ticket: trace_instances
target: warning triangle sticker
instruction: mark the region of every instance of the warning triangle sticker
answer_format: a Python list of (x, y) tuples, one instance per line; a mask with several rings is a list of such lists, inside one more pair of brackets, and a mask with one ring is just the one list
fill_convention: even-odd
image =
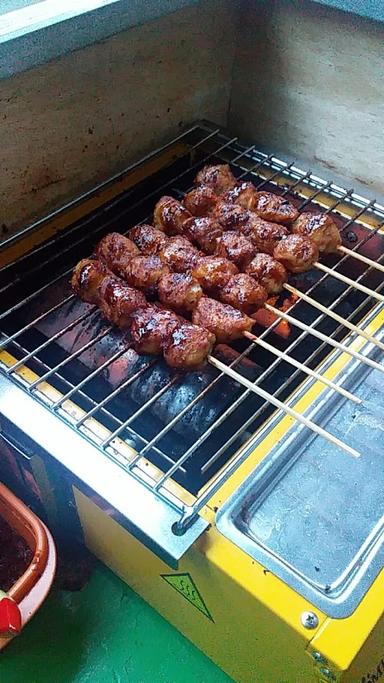
[(161, 575), (162, 578), (175, 590), (209, 619), (213, 622), (214, 621), (207, 607), (192, 578), (189, 573), (181, 573), (179, 574), (171, 574)]

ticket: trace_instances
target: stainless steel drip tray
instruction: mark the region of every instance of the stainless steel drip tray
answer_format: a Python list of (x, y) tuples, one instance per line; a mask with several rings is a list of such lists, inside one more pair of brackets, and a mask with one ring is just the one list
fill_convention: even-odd
[[(328, 393), (313, 406), (308, 416), (337, 436), (348, 439), (348, 443), (362, 454), (356, 460), (301, 426), (292, 428), (285, 439), (277, 444), (237, 491), (229, 498), (217, 514), (216, 523), (220, 532), (330, 616), (342, 619), (353, 612), (368, 588), (384, 565), (384, 407), (382, 397), (383, 373), (352, 362), (344, 385), (364, 401), (360, 406)], [(376, 437), (382, 433), (382, 441)]]

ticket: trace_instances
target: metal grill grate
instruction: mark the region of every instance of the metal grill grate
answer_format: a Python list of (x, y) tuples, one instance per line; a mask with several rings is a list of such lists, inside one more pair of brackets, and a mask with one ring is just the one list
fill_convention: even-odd
[[(187, 376), (170, 372), (158, 359), (136, 357), (120, 334), (104, 323), (95, 308), (77, 301), (70, 292), (68, 280), (73, 265), (91, 252), (98, 239), (112, 229), (122, 232), (148, 218), (157, 199), (164, 193), (180, 197), (191, 187), (197, 169), (205, 162), (230, 162), (236, 176), (253, 182), (258, 188), (271, 189), (292, 199), (300, 209), (316, 206), (332, 213), (341, 231), (344, 246), (379, 264), (383, 264), (384, 237), (381, 231), (384, 220), (384, 207), (312, 174), (238, 141), (210, 124), (202, 123), (192, 128), (153, 154), (153, 159), (175, 149), (173, 161), (25, 255), (0, 270), (2, 311), (0, 315), (1, 349), (11, 356), (0, 355), (1, 371), (81, 433), (109, 457), (180, 512), (183, 523), (192, 518), (242, 461), (275, 408), (213, 368)], [(288, 340), (278, 335), (280, 319), (276, 318), (268, 327), (255, 327), (258, 337), (310, 368), (328, 368), (330, 352), (336, 353), (331, 341), (351, 343), (356, 336), (349, 329), (377, 307), (383, 285), (382, 271), (345, 253), (329, 256), (324, 262), (333, 272), (315, 271), (291, 278), (290, 283), (325, 307), (322, 311), (300, 298), (288, 311), (305, 329), (292, 325)], [(291, 406), (290, 395), (305, 379), (304, 373), (262, 347), (244, 340), (231, 349), (216, 349), (217, 356), (257, 385)], [(190, 507), (169, 488), (172, 478), (192, 494)], [(333, 277), (332, 273), (340, 273), (378, 294), (378, 298)], [(1, 246), (4, 254), (20, 239), (12, 238)], [(23, 232), (23, 238), (45, 224), (41, 222)], [(36, 374), (35, 379), (23, 372), (26, 366)], [(140, 169), (148, 158), (128, 171)], [(121, 447), (123, 442), (134, 449), (130, 452)], [(157, 467), (148, 469), (148, 460)]]

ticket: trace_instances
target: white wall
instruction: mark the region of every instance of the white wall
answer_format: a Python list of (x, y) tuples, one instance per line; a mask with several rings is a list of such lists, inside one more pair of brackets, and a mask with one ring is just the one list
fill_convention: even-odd
[(355, 184), (364, 185), (370, 195), (377, 193), (384, 197), (384, 25), (312, 3), (293, 0), (273, 0), (266, 2), (243, 2), (242, 33), (237, 45), (229, 121), (232, 130), (258, 142), (263, 148), (306, 161), (310, 168), (323, 170), (328, 178), (335, 174), (349, 179), (348, 188)]

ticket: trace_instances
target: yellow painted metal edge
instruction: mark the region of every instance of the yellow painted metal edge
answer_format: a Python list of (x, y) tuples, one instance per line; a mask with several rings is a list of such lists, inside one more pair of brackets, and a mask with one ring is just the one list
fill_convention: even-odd
[(383, 599), (384, 591), (384, 568), (376, 578), (353, 613), (345, 619), (335, 619), (327, 618), (316, 633), (311, 643), (311, 649), (318, 650), (338, 668), (343, 671), (348, 669), (379, 620), (383, 619), (384, 605)]
[(272, 612), (307, 640), (313, 635), (301, 624), (300, 615), (305, 611), (311, 610), (315, 612), (319, 621), (319, 626), (326, 621), (327, 615), (319, 609), (314, 607), (310, 601), (301, 595), (278, 576), (268, 570), (259, 562), (251, 558), (247, 553), (221, 534), (214, 524), (212, 528), (198, 539), (191, 550), (194, 556), (199, 552), (200, 556), (204, 558), (203, 562), (209, 566), (211, 563), (228, 576), (236, 584), (248, 593), (250, 600), (255, 599), (266, 606)]

